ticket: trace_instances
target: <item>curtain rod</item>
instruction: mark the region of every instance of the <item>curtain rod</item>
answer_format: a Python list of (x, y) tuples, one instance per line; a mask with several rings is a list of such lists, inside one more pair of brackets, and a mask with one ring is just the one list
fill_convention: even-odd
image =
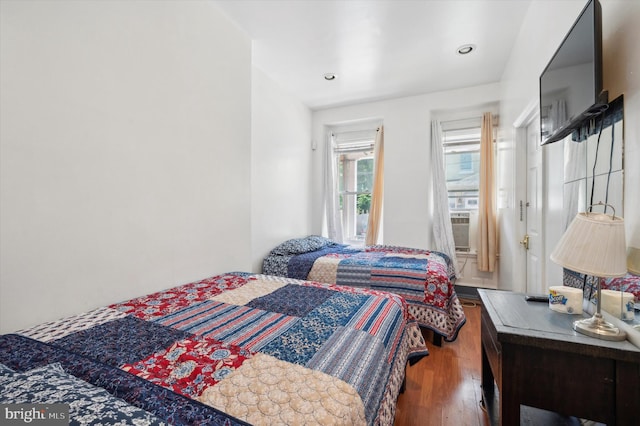
[[(485, 115), (480, 115), (478, 116), (473, 116), (454, 119), (446, 120), (440, 120), (440, 123), (453, 123), (461, 121), (482, 120), (484, 116)], [(495, 122), (496, 121), (498, 120), (499, 116), (498, 114), (492, 114), (492, 118)]]

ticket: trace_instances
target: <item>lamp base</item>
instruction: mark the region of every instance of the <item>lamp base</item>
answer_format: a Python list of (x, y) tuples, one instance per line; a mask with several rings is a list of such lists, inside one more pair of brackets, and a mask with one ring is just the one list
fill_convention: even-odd
[(593, 317), (586, 319), (575, 321), (573, 325), (574, 330), (591, 337), (612, 341), (621, 341), (626, 339), (626, 333), (613, 325), (604, 320), (600, 313), (596, 313)]

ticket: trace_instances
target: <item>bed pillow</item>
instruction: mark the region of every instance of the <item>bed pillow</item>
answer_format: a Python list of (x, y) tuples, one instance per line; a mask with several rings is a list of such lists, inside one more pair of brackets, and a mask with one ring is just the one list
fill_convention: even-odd
[(51, 404), (58, 403), (71, 404), (69, 415), (71, 421), (83, 424), (124, 424), (161, 425), (166, 423), (152, 414), (115, 397), (104, 389), (93, 385), (65, 372), (60, 363), (54, 363), (22, 373), (13, 373), (12, 381), (0, 382), (0, 391), (2, 402), (15, 404), (34, 403)]
[(314, 235), (306, 237), (288, 240), (273, 249), (270, 254), (275, 255), (294, 255), (312, 252), (328, 246), (338, 244), (335, 242), (325, 237)]

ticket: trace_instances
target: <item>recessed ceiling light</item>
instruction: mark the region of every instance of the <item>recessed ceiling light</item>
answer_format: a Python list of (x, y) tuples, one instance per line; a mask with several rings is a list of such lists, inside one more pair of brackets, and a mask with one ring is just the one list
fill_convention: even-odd
[(458, 46), (457, 53), (460, 55), (465, 55), (470, 53), (475, 50), (476, 46), (473, 44), (466, 44), (459, 47)]
[(327, 73), (324, 75), (324, 79), (328, 81), (331, 81), (336, 79), (336, 75), (333, 73)]

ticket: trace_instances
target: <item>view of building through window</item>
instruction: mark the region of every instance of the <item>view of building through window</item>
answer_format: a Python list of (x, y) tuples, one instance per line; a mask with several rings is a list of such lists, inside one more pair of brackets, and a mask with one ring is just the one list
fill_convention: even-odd
[(480, 153), (480, 128), (472, 128), (470, 129), (451, 130), (443, 132), (443, 144), (445, 160), (445, 168), (449, 205), (450, 211), (464, 211), (477, 210), (478, 204)]

